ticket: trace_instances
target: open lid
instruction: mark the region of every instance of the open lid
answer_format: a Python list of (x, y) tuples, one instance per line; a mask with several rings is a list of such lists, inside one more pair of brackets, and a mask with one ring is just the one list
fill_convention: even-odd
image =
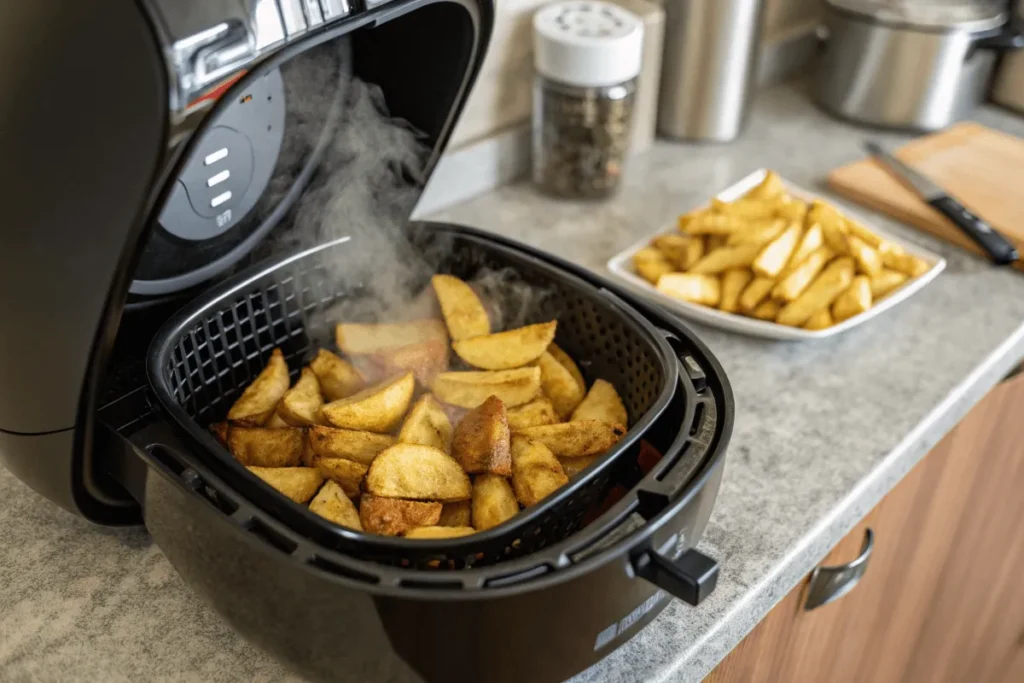
[(884, 24), (932, 30), (960, 30), (972, 32), (991, 29), (999, 26), (1006, 21), (1005, 3), (995, 0), (827, 0), (828, 4), (837, 9), (858, 15), (862, 18)]

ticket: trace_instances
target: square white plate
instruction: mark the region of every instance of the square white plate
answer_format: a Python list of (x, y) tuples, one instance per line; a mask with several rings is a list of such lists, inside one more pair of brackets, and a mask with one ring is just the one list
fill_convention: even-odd
[[(941, 256), (891, 235), (864, 220), (852, 212), (844, 211), (878, 235), (901, 246), (909, 253), (922, 259), (932, 267), (924, 274), (911, 280), (862, 313), (824, 330), (811, 331), (724, 312), (704, 306), (676, 299), (660, 293), (648, 282), (634, 273), (632, 267), (632, 258), (635, 253), (649, 244), (654, 235), (648, 237), (610, 259), (607, 266), (612, 275), (637, 293), (684, 317), (718, 328), (752, 336), (782, 340), (803, 340), (820, 339), (839, 334), (859, 325), (892, 308), (908, 298), (930, 282), (945, 268), (946, 262)], [(723, 201), (732, 201), (741, 197), (763, 180), (767, 170), (759, 169), (718, 194), (717, 198)], [(789, 195), (807, 201), (825, 198), (793, 185), (783, 179), (783, 183)], [(670, 228), (661, 230), (656, 234), (677, 233), (674, 222)]]

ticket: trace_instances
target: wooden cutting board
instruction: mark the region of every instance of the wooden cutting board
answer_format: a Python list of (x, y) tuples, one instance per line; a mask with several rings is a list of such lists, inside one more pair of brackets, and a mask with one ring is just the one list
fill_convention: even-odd
[[(986, 220), (1024, 252), (1024, 140), (969, 122), (955, 125), (942, 132), (918, 138), (896, 151), (895, 155), (929, 177), (972, 211)], [(869, 158), (835, 169), (828, 177), (829, 184), (836, 192), (864, 205), (938, 236), (980, 255), (981, 250), (941, 214), (934, 210), (875, 161)], [(1024, 270), (1024, 261), (1018, 261), (1015, 267)]]

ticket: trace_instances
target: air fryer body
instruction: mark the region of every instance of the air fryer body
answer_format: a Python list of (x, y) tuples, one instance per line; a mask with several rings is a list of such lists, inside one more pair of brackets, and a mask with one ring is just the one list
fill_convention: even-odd
[[(343, 84), (350, 75), (377, 86), (388, 111), (424, 134), (420, 187), (441, 154), (483, 59), (493, 22), (491, 0), (157, 0), (110, 3), (69, 3), (40, 0), (9, 7), (0, 26), (0, 59), (10, 67), (0, 70), (0, 172), (7, 215), (0, 229), (0, 387), (0, 457), (9, 470), (47, 498), (104, 525), (140, 522), (138, 504), (109, 475), (108, 449), (118, 450), (117, 431), (146, 411), (143, 366), (145, 350), (156, 327), (198, 288), (207, 286), (254, 258), (268, 241), (285, 239), (301, 198), (330, 159), (324, 143), (345, 125)], [(96, 420), (101, 409), (112, 418)]]

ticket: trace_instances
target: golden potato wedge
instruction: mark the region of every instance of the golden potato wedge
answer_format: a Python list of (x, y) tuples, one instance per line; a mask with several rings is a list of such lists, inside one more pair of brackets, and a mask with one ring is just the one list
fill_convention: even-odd
[(447, 327), (442, 320), (432, 319), (423, 319), (409, 322), (369, 324), (361, 323), (339, 323), (335, 329), (336, 343), (343, 352), (352, 355), (364, 355), (377, 353), (389, 349), (434, 340), (438, 340), (447, 345), (448, 341)]
[(245, 427), (231, 426), (227, 434), (228, 447), (233, 456), (243, 465), (263, 467), (283, 467), (297, 465), (301, 460), (305, 446), (303, 431), (297, 428), (273, 429), (258, 427)]
[(884, 241), (879, 249), (884, 267), (906, 274), (910, 277), (917, 277), (927, 272), (931, 268), (925, 261), (904, 251), (900, 246)]
[(444, 503), (438, 525), (451, 527), (472, 526), (471, 521), (471, 501), (456, 501), (458, 502)]
[(271, 416), (263, 426), (269, 429), (275, 429), (290, 428), (291, 426), (281, 417), (279, 413), (275, 410), (274, 414)]
[(726, 246), (710, 251), (688, 271), (693, 274), (718, 274), (732, 268), (749, 267), (762, 249), (757, 243), (746, 243), (730, 246)]
[(580, 385), (581, 389), (585, 392), (586, 388), (585, 380), (578, 366), (572, 357), (554, 343), (552, 343), (547, 350), (551, 355), (571, 373), (576, 382)]
[(727, 243), (729, 235), (725, 234), (707, 236), (706, 241), (705, 255), (711, 252), (724, 247)]
[(364, 531), (382, 535), (395, 536), (406, 533), (416, 527), (437, 525), (443, 505), (437, 502), (428, 502), (387, 498), (365, 494), (360, 498), (359, 517)]
[(584, 390), (567, 367), (559, 362), (552, 354), (545, 352), (537, 359), (536, 364), (541, 370), (541, 386), (543, 394), (549, 399), (556, 412), (562, 420), (566, 418), (579, 404), (584, 396)]
[(334, 401), (348, 396), (357, 392), (365, 387), (365, 380), (352, 365), (337, 355), (325, 349), (319, 349), (309, 366), (318, 379), (323, 397), (328, 401)]
[(466, 338), (491, 334), (490, 323), (485, 307), (475, 292), (467, 283), (456, 277), (449, 275), (434, 275), (431, 281), (443, 314), (450, 338), (455, 341)]
[(333, 481), (327, 481), (309, 504), (310, 511), (338, 525), (359, 531), (363, 531), (358, 512), (355, 506), (341, 486)]
[(900, 272), (884, 268), (881, 272), (871, 278), (871, 292), (874, 300), (880, 299), (901, 286), (908, 280), (908, 276)]
[(786, 228), (786, 222), (781, 220), (777, 220), (770, 223), (760, 224), (756, 224), (751, 227), (737, 231), (728, 236), (726, 243), (727, 246), (731, 246), (748, 243), (754, 243), (762, 246), (767, 244), (778, 237)]
[(512, 486), (517, 500), (525, 507), (535, 504), (568, 482), (568, 478), (559, 461), (548, 447), (541, 442), (518, 435), (513, 439), (512, 454)]
[(717, 306), (721, 299), (721, 281), (716, 275), (709, 275), (685, 273), (669, 273), (661, 276), (656, 287), (658, 291), (670, 297), (708, 306)]
[(210, 430), (219, 443), (228, 448), (228, 437), (230, 426), (226, 421), (221, 422), (210, 425)]
[(390, 431), (398, 425), (409, 406), (415, 389), (415, 381), (412, 371), (323, 406), (322, 413), (329, 425), (349, 429), (385, 433)]
[(446, 502), (469, 499), (471, 494), (469, 478), (455, 459), (438, 449), (423, 445), (398, 443), (380, 453), (370, 466), (365, 482), (366, 491), (377, 496), (418, 500), (428, 500)]
[(689, 221), (682, 230), (684, 234), (695, 235), (728, 235), (749, 226), (751, 221), (740, 216), (710, 213), (705, 213)]
[(462, 537), (478, 532), (473, 527), (467, 526), (442, 526), (429, 526), (417, 527), (409, 530), (405, 535), (406, 538), (415, 539), (440, 539)]
[(544, 444), (558, 457), (580, 457), (602, 453), (619, 441), (626, 432), (626, 427), (618, 424), (611, 424), (596, 420), (581, 420), (564, 423), (532, 427), (517, 431), (516, 433)]
[(872, 304), (870, 278), (865, 275), (857, 275), (853, 280), (849, 288), (837, 297), (831, 308), (833, 319), (838, 323), (868, 310)]
[(359, 496), (361, 492), (361, 485), (369, 469), (367, 465), (343, 458), (326, 458), (318, 456), (314, 456), (312, 464), (327, 479), (338, 484), (343, 490), (347, 496), (354, 498)]
[(744, 196), (749, 198), (774, 199), (779, 197), (785, 194), (785, 187), (780, 177), (773, 171), (768, 170), (759, 184), (752, 189)]
[(287, 364), (280, 349), (275, 348), (272, 353), (265, 367), (230, 408), (227, 417), (229, 422), (246, 426), (258, 427), (264, 425), (274, 413), (281, 398), (289, 388), (290, 382)]
[(710, 213), (710, 210), (706, 208), (702, 208), (679, 216), (677, 220), (677, 228), (681, 233), (685, 233), (688, 225), (692, 222)]
[(847, 230), (851, 235), (856, 237), (861, 240), (873, 249), (878, 250), (881, 246), (884, 240), (878, 235), (859, 223), (847, 217), (845, 223)]
[(832, 317), (830, 310), (828, 308), (824, 308), (812, 315), (804, 325), (803, 328), (809, 330), (821, 330), (832, 326), (835, 322)]
[(789, 262), (778, 277), (779, 280), (783, 279), (791, 273), (809, 257), (813, 253), (819, 249), (824, 245), (824, 237), (820, 224), (813, 224), (804, 232), (797, 247), (790, 258)]
[(357, 358), (366, 367), (368, 376), (375, 381), (412, 371), (416, 379), (424, 386), (429, 387), (436, 375), (447, 370), (449, 362), (449, 348), (447, 343), (437, 339), (433, 339), (403, 346), (390, 348)]
[(878, 252), (862, 240), (854, 235), (849, 235), (847, 239), (850, 254), (855, 260), (858, 271), (871, 277), (880, 273), (883, 268), (881, 256)]
[(453, 428), (446, 412), (432, 394), (425, 394), (415, 403), (405, 418), (398, 436), (399, 442), (431, 446), (450, 454), (453, 432)]
[(816, 311), (830, 306), (837, 297), (851, 285), (856, 267), (851, 257), (840, 257), (826, 267), (798, 298), (785, 305), (776, 318), (777, 323), (793, 326), (802, 326)]
[(519, 511), (519, 507), (511, 487), (505, 477), (489, 473), (477, 476), (473, 484), (472, 497), (472, 519), (474, 528), (478, 531), (482, 531), (498, 525), (515, 516)]
[(777, 206), (775, 202), (754, 197), (748, 197), (729, 202), (723, 201), (716, 198), (711, 199), (711, 206), (714, 211), (719, 214), (739, 217), (748, 220), (753, 220), (773, 218), (776, 214)]
[(465, 471), (472, 474), (488, 472), (504, 476), (511, 476), (510, 433), (505, 406), (497, 397), (491, 396), (482, 404), (468, 413), (455, 428), (452, 443), (452, 455)]
[(752, 313), (761, 302), (769, 293), (776, 283), (772, 278), (755, 277), (743, 291), (740, 296), (739, 301), (739, 310), (746, 313)]
[(675, 269), (685, 271), (700, 259), (704, 252), (704, 241), (701, 237), (676, 234), (665, 234), (652, 239), (652, 245), (660, 251)]
[(571, 421), (592, 420), (598, 420), (611, 424), (628, 425), (628, 414), (621, 398), (612, 384), (602, 379), (597, 379), (581, 403), (573, 412), (571, 417)]
[(246, 466), (250, 472), (281, 493), (297, 503), (304, 503), (311, 499), (323, 483), (323, 477), (319, 471), (313, 468), (305, 467), (270, 467)]
[(650, 282), (652, 285), (657, 283), (658, 279), (664, 274), (675, 271), (675, 266), (670, 262), (662, 252), (654, 247), (646, 247), (635, 253), (632, 260), (634, 268), (639, 276)]
[(308, 368), (303, 368), (299, 379), (294, 386), (285, 393), (281, 399), (276, 412), (286, 424), (296, 427), (302, 427), (317, 424), (323, 424), (323, 417), (320, 412), (323, 405), (323, 398), (320, 392), (320, 386), (315, 374)]
[(386, 434), (321, 426), (313, 426), (307, 431), (312, 455), (326, 458), (345, 458), (368, 466), (380, 452), (394, 444), (396, 439)]
[(521, 429), (527, 427), (558, 423), (559, 417), (550, 401), (545, 397), (540, 397), (524, 405), (508, 409), (507, 412), (508, 422), (510, 429)]
[(492, 395), (498, 397), (507, 407), (521, 405), (528, 402), (537, 396), (541, 388), (541, 371), (537, 366), (502, 371), (482, 372), (449, 372), (438, 375), (433, 384), (433, 393), (440, 401), (463, 408), (475, 408)]
[(566, 476), (570, 478), (581, 472), (592, 463), (602, 456), (598, 454), (595, 455), (577, 458), (559, 457), (558, 460), (561, 465)]
[(822, 246), (813, 252), (798, 266), (792, 270), (772, 288), (771, 295), (776, 301), (789, 302), (800, 296), (834, 256), (834, 252), (827, 246)]
[(803, 225), (810, 207), (807, 203), (801, 200), (791, 198), (787, 201), (783, 201), (777, 202), (777, 215), (789, 221), (797, 222), (799, 224)]
[(522, 367), (540, 357), (552, 342), (556, 333), (557, 321), (551, 321), (546, 323), (536, 324), (493, 334), (454, 341), (452, 347), (464, 361), (475, 367), (487, 370), (504, 370)]
[(719, 307), (723, 312), (735, 313), (739, 308), (739, 298), (741, 294), (753, 278), (753, 274), (749, 268), (738, 268), (727, 270), (722, 277), (721, 292), (721, 297)]
[(759, 277), (775, 277), (779, 275), (788, 263), (802, 236), (803, 230), (801, 224), (793, 222), (789, 225), (777, 238), (763, 247), (752, 263), (752, 268)]
[(767, 321), (774, 321), (780, 310), (780, 306), (777, 301), (769, 299), (764, 301), (755, 308), (751, 315), (754, 318)]

